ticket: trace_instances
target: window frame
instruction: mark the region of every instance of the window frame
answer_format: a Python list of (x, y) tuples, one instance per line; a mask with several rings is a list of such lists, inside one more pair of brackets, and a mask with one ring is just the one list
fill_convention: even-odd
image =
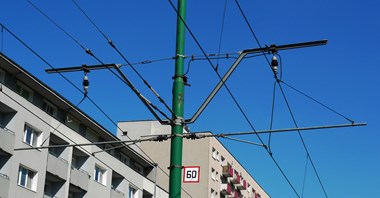
[(18, 175), (17, 184), (22, 187), (29, 189), (33, 191), (36, 191), (37, 176), (38, 172), (30, 169), (25, 166), (21, 165), (19, 166)]
[(95, 181), (103, 185), (106, 185), (106, 181), (107, 177), (106, 176), (107, 170), (96, 164), (95, 166), (94, 173), (94, 181)]
[[(34, 147), (38, 147), (39, 146), (42, 133), (43, 132), (30, 125), (26, 123), (25, 123), (24, 127), (24, 131), (23, 140), (24, 143)], [(28, 135), (30, 132), (30, 136)]]

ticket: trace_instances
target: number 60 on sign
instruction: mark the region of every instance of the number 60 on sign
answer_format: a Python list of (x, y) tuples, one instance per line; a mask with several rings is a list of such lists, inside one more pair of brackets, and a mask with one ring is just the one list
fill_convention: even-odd
[(200, 166), (185, 166), (184, 169), (183, 178), (183, 182), (186, 183), (198, 183), (200, 179)]

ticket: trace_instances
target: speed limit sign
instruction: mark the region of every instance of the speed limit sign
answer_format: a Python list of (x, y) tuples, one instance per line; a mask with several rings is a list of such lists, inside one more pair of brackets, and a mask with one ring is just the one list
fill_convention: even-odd
[(200, 166), (185, 166), (184, 169), (183, 178), (183, 182), (186, 183), (198, 183), (200, 179)]

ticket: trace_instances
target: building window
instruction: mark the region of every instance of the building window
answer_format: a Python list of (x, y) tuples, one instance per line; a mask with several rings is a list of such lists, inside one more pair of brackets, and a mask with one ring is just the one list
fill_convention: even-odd
[(24, 131), (24, 136), (23, 141), (28, 144), (35, 147), (37, 146), (41, 146), (39, 144), (40, 141), (39, 140), (42, 132), (35, 129), (25, 124)]
[(219, 181), (218, 177), (219, 179), (219, 174), (217, 170), (215, 176), (216, 174), (216, 181)]
[(127, 165), (130, 165), (130, 158), (127, 156), (121, 153), (120, 154), (120, 161)]
[(57, 108), (55, 106), (48, 102), (44, 100), (43, 102), (42, 109), (47, 113), (52, 116), (56, 116), (57, 114)]
[(214, 168), (211, 168), (211, 177), (215, 182), (216, 178), (216, 172)]
[(128, 198), (137, 198), (138, 196), (137, 190), (134, 188), (130, 186), (129, 189), (129, 191)]
[(36, 172), (29, 169), (25, 167), (21, 166), (19, 167), (18, 180), (18, 185), (19, 185), (32, 190), (35, 191), (36, 189), (37, 178), (37, 174)]
[(213, 159), (217, 159), (217, 152), (215, 148), (213, 146), (212, 149), (212, 155)]
[(106, 185), (106, 170), (97, 165), (95, 165), (94, 176), (94, 180), (101, 184)]
[(32, 100), (33, 93), (32, 90), (21, 83), (19, 82), (17, 82), (16, 86), (16, 90), (20, 96), (21, 95), (24, 98), (30, 101)]
[(116, 148), (109, 144), (106, 144), (104, 148), (104, 152), (105, 151), (110, 154), (113, 155), (114, 155), (115, 150)]

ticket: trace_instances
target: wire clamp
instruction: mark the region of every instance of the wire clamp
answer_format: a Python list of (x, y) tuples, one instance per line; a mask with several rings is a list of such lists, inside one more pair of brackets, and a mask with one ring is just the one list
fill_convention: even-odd
[(189, 133), (186, 135), (186, 139), (191, 139), (192, 140), (199, 139), (199, 138), (196, 133)]
[(178, 116), (174, 119), (173, 123), (174, 125), (181, 126), (183, 125), (185, 120), (183, 119), (185, 118), (179, 117)]
[(183, 58), (187, 58), (187, 56), (180, 54), (176, 54), (175, 59), (180, 58), (178, 57)]

